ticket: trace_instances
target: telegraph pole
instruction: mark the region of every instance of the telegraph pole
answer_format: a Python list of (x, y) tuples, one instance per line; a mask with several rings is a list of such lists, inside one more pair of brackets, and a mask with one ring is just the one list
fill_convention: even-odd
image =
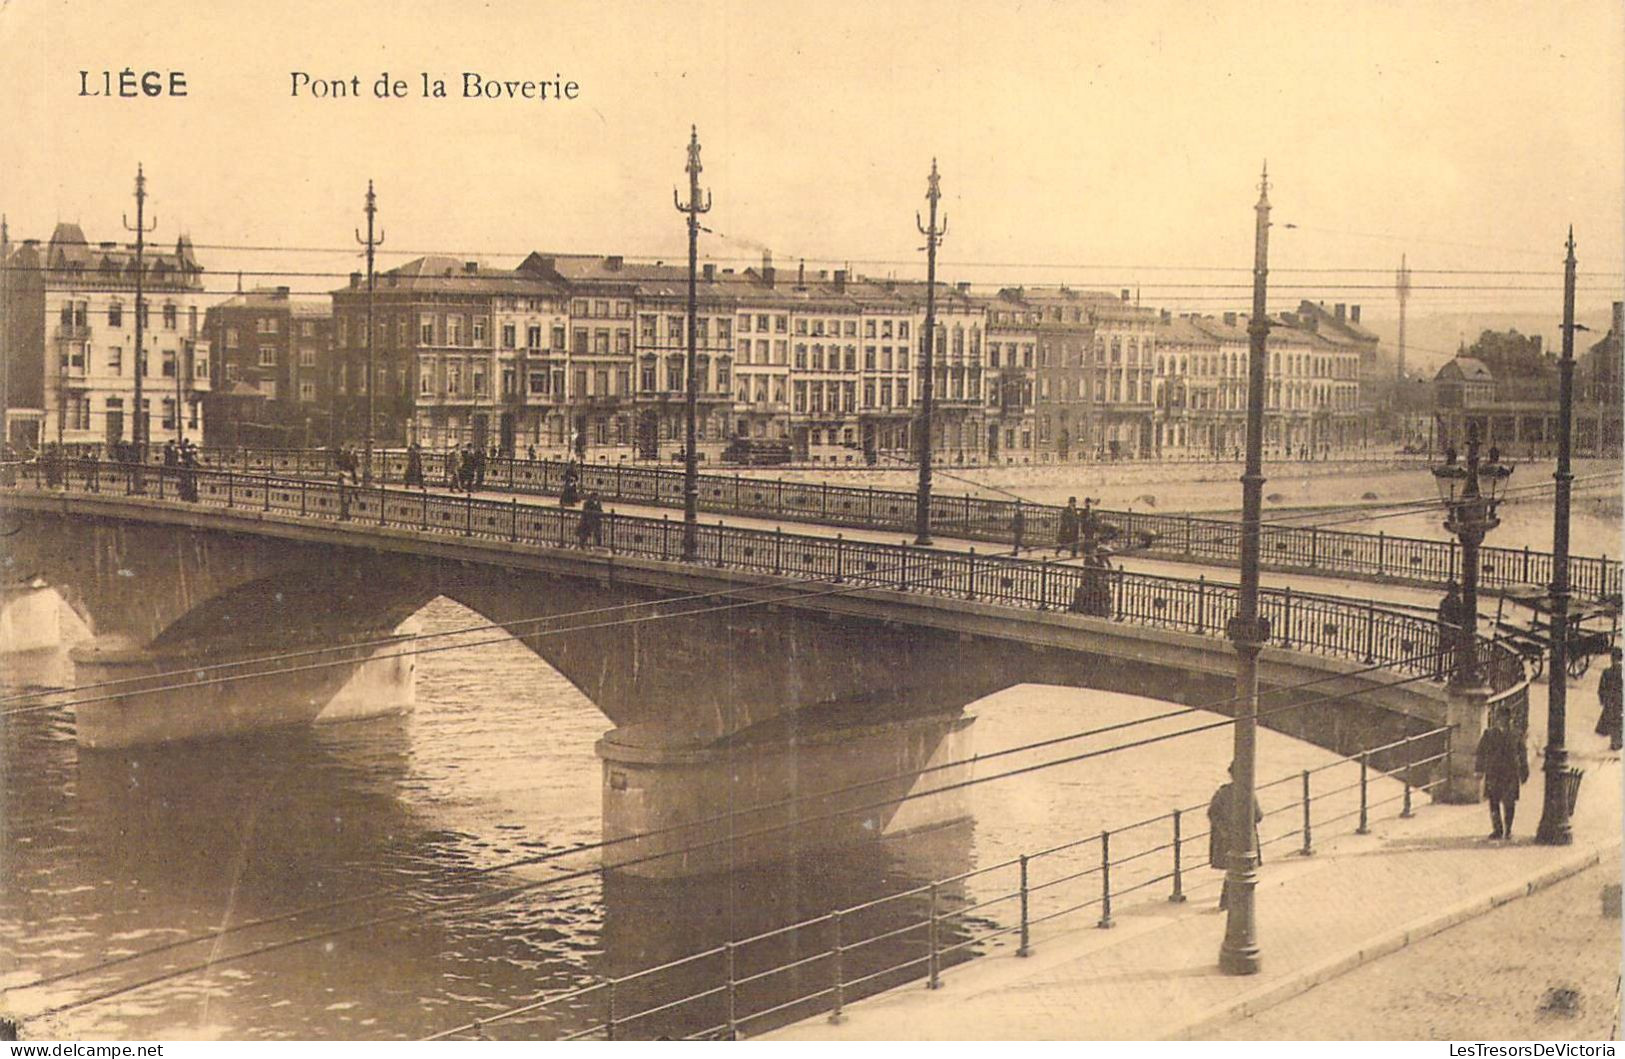
[(1237, 654), (1237, 716), (1234, 724), (1231, 799), (1231, 836), (1226, 885), (1229, 892), (1227, 926), (1219, 957), (1221, 971), (1234, 975), (1257, 974), (1261, 967), (1255, 915), (1255, 895), (1259, 854), (1254, 816), (1256, 739), (1259, 686), (1257, 660), (1262, 645), (1269, 640), (1269, 625), (1259, 612), (1263, 429), (1268, 323), (1266, 305), (1269, 213), (1267, 163), (1261, 176), (1260, 197), (1256, 205), (1253, 304), (1249, 327), (1248, 395), (1242, 517), (1241, 578), (1237, 610), (1228, 630)]
[(1552, 640), (1549, 671), (1547, 744), (1545, 749), (1543, 814), (1537, 829), (1536, 842), (1549, 845), (1570, 845), (1573, 839), (1567, 793), (1566, 707), (1570, 585), (1569, 562), (1571, 483), (1571, 437), (1573, 412), (1574, 332), (1574, 308), (1577, 266), (1572, 225), (1569, 231), (1565, 264), (1562, 352), (1559, 362), (1559, 412), (1555, 482), (1553, 555), (1550, 594)]
[(932, 429), (934, 378), (936, 250), (947, 231), (947, 219), (945, 215), (939, 228), (937, 221), (940, 193), (937, 163), (933, 157), (927, 192), (929, 224), (922, 223), (917, 211), (916, 222), (919, 232), (927, 237), (928, 272), (926, 294), (926, 314), (921, 343), (921, 408), (917, 441), (919, 449), (919, 474), (916, 509), (916, 545), (927, 546), (933, 543), (930, 531), (930, 503), (932, 468)]
[(384, 243), (384, 234), (380, 230), (375, 237), (374, 228), (376, 208), (373, 182), (369, 179), (365, 203), (365, 211), (367, 218), (367, 234), (364, 240), (356, 231), (356, 239), (366, 249), (367, 281), (367, 370), (366, 383), (367, 417), (363, 474), (363, 484), (370, 484), (373, 477), (373, 462), (376, 376), (376, 332), (374, 320), (375, 306), (375, 273), (374, 269), (375, 249)]
[(689, 176), (689, 198), (685, 204), (674, 188), (674, 207), (687, 216), (688, 246), (686, 405), (684, 481), (684, 520), (681, 548), (682, 561), (694, 561), (698, 558), (697, 485), (697, 394), (698, 386), (697, 353), (697, 240), (700, 229), (699, 216), (710, 211), (712, 203), (710, 192), (705, 193), (703, 205), (700, 200), (699, 176), (702, 170), (696, 126), (692, 126), (686, 169)]
[(1411, 274), (1407, 264), (1406, 255), (1402, 254), (1401, 267), (1396, 271), (1395, 286), (1399, 309), (1397, 351), (1397, 364), (1396, 379), (1402, 383), (1405, 377), (1406, 361), (1406, 307), (1411, 287)]
[[(156, 217), (151, 227), (145, 225), (144, 210), (146, 194), (143, 167), (139, 163), (135, 189), (136, 209), (136, 222), (132, 227), (126, 215), (123, 219), (125, 229), (135, 233), (136, 267), (135, 290), (134, 405), (132, 427), (132, 442), (136, 448), (138, 461), (144, 461), (149, 434), (148, 417), (143, 404), (143, 385), (146, 368), (144, 333), (146, 322), (146, 310), (144, 298), (144, 239), (146, 232), (156, 229)], [(176, 415), (181, 414), (177, 406)]]

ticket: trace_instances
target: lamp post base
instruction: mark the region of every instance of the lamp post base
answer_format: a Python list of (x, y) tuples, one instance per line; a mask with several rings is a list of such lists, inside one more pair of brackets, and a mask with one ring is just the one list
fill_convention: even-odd
[(1557, 846), (1570, 845), (1574, 841), (1569, 811), (1567, 783), (1568, 759), (1566, 748), (1555, 748), (1548, 746), (1545, 752), (1544, 770), (1545, 774), (1543, 812), (1534, 838), (1537, 844)]

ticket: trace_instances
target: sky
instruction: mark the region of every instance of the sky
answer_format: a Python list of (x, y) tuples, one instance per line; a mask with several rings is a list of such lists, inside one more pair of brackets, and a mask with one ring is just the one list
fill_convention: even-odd
[[(1617, 299), (1625, 247), (1625, 8), (1615, 0), (1341, 2), (1245, 0), (1013, 3), (513, 2), (108, 3), (7, 0), (0, 5), (2, 156), (0, 202), (15, 237), (45, 237), (58, 220), (80, 221), (90, 239), (120, 238), (137, 162), (144, 165), (160, 243), (189, 232), (217, 287), (231, 289), (235, 270), (345, 272), (360, 266), (353, 239), (368, 178), (376, 182), (386, 266), (428, 249), (510, 265), (529, 248), (682, 259), (684, 223), (672, 205), (691, 123), (700, 129), (704, 185), (714, 197), (701, 254), (743, 268), (769, 246), (780, 263), (915, 276), (924, 270), (916, 223), (933, 157), (939, 162), (947, 224), (941, 279), (1137, 289), (1148, 304), (1205, 312), (1246, 305), (1259, 168), (1268, 160), (1273, 205), (1271, 303), (1287, 309), (1301, 296), (1367, 304), (1367, 315), (1393, 314), (1392, 271), (1404, 253), (1414, 274), (1411, 309), (1558, 311), (1564, 234), (1572, 222), (1580, 248), (1582, 308)], [(81, 98), (80, 72), (184, 70), (186, 99)], [(575, 101), (459, 99), (463, 71), (498, 79), (573, 79), (581, 88)], [(292, 73), (360, 79), (364, 98), (294, 98)], [(370, 86), (385, 71), (408, 82), (408, 99), (375, 100)], [(421, 72), (446, 79), (451, 99), (421, 98)], [(293, 275), (295, 290), (328, 290), (342, 280)], [(309, 247), (320, 251), (233, 251), (213, 246)]]

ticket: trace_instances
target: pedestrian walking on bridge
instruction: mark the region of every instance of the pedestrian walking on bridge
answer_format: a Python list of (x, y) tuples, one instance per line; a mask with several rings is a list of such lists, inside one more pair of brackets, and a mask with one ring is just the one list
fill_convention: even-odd
[(1461, 631), (1465, 626), (1465, 610), (1459, 583), (1453, 579), (1448, 582), (1446, 595), (1438, 605), (1437, 614), (1438, 635), (1435, 662), (1435, 679), (1446, 679), (1457, 667), (1461, 646)]
[(1076, 505), (1076, 497), (1069, 497), (1067, 505), (1059, 514), (1056, 555), (1061, 555), (1063, 551), (1070, 549), (1072, 557), (1078, 556), (1079, 517)]
[(1498, 707), (1492, 714), (1491, 724), (1482, 737), (1476, 751), (1475, 770), (1484, 776), (1484, 794), (1489, 803), (1492, 825), (1491, 840), (1511, 839), (1516, 806), (1522, 783), (1528, 779), (1529, 772), (1527, 748), (1519, 733), (1514, 731), (1509, 711)]
[(1018, 555), (1022, 552), (1025, 529), (1025, 517), (1019, 500), (1012, 515), (1011, 526), (1013, 545), (1012, 555)]

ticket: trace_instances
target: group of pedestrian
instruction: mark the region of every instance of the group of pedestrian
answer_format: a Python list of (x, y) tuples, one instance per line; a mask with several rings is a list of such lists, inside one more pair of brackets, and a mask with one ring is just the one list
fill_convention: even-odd
[(423, 455), (421, 446), (414, 440), (408, 447), (406, 457), (406, 465), (403, 480), (404, 485), (408, 488), (416, 487), (421, 490), (426, 489), (423, 467)]
[(182, 500), (193, 502), (198, 501), (197, 471), (199, 464), (198, 447), (189, 439), (184, 439), (178, 444), (172, 440), (166, 441), (162, 451), (163, 474), (176, 477), (178, 493)]
[(454, 449), (446, 454), (446, 475), (448, 486), (453, 489), (469, 493), (484, 487), (488, 462), (486, 450), (482, 446), (464, 445), (461, 450)]
[(578, 546), (585, 548), (590, 540), (594, 547), (602, 546), (603, 518), (603, 509), (598, 493), (594, 491), (588, 494), (583, 504), (577, 527)]
[(353, 484), (360, 484), (360, 462), (354, 450), (346, 446), (340, 446), (334, 452), (333, 461), (335, 469), (339, 472), (339, 479), (341, 484), (347, 475)]

